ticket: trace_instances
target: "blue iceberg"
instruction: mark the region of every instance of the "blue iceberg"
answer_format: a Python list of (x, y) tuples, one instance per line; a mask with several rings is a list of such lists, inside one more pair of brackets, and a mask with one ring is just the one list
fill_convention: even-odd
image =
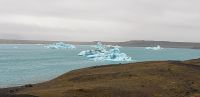
[(97, 44), (98, 45), (93, 46), (91, 46), (95, 48), (94, 50), (90, 50), (82, 51), (77, 55), (82, 56), (84, 56), (90, 60), (97, 61), (132, 61), (132, 58), (127, 55), (128, 54), (122, 53), (120, 51), (119, 46), (109, 46), (109, 47), (100, 43), (99, 41)]
[(51, 49), (76, 49), (76, 46), (75, 46), (71, 44), (66, 44), (62, 42), (57, 42), (59, 43), (55, 43), (44, 47)]
[(157, 47), (146, 47), (147, 50), (159, 50), (164, 49), (159, 45), (155, 46)]

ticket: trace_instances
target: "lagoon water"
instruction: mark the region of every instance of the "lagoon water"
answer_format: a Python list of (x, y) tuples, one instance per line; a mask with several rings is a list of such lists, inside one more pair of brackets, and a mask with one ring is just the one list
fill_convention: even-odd
[[(54, 78), (64, 73), (72, 70), (77, 69), (93, 66), (100, 65), (114, 64), (123, 63), (121, 62), (112, 62), (108, 61), (98, 62), (90, 61), (86, 59), (83, 57), (77, 55), (80, 51), (90, 49), (92, 48), (89, 46), (77, 46), (77, 50), (57, 50), (44, 48), (44, 45), (26, 44), (1, 44), (0, 47), (0, 88), (5, 87), (17, 86), (20, 85), (37, 83), (49, 80)], [(123, 47), (120, 51), (126, 53), (133, 58), (133, 62), (149, 61), (166, 60), (187, 60), (191, 59), (200, 58), (200, 50), (190, 49), (170, 48), (166, 48), (162, 50), (152, 51), (154, 50), (146, 50), (145, 48), (139, 47)]]

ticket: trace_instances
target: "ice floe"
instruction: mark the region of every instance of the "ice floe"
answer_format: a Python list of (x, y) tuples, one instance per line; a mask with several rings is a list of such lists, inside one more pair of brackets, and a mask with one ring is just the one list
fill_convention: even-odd
[(151, 50), (159, 50), (164, 49), (159, 45), (155, 46), (157, 47), (147, 47), (144, 49)]
[(66, 44), (62, 42), (57, 42), (59, 43), (55, 43), (44, 47), (51, 49), (76, 49), (76, 46), (75, 46), (71, 44)]
[(127, 55), (128, 54), (122, 53), (120, 51), (119, 46), (111, 46), (109, 47), (100, 43), (99, 41), (97, 44), (98, 45), (92, 46), (92, 47), (96, 48), (91, 50), (82, 51), (77, 55), (82, 56), (83, 56), (89, 59), (89, 60), (100, 61), (132, 61), (132, 58)]

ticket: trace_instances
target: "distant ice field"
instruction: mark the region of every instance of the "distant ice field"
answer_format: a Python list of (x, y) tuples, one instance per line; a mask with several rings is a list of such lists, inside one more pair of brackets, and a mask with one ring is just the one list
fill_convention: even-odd
[[(123, 62), (101, 61), (96, 61), (98, 62), (88, 60), (84, 57), (80, 56), (78, 56), (78, 53), (84, 50), (91, 49), (92, 49), (91, 46), (86, 46), (88, 45), (83, 46), (79, 45), (75, 47), (77, 47), (77, 49), (71, 50), (64, 50), (48, 49), (44, 47), (46, 45), (32, 44), (1, 44), (0, 47), (0, 88), (5, 87), (20, 86), (18, 85), (32, 84), (42, 82), (53, 79), (53, 78), (57, 77), (62, 74), (72, 70), (77, 69), (93, 66), (101, 65), (116, 64), (122, 63)], [(187, 60), (191, 59), (200, 58), (200, 50), (191, 49), (173, 48), (167, 48), (159, 50), (148, 50), (144, 48), (140, 47), (123, 47), (119, 49), (123, 52), (129, 55), (134, 60), (130, 62), (134, 62), (150, 61), (171, 60)]]

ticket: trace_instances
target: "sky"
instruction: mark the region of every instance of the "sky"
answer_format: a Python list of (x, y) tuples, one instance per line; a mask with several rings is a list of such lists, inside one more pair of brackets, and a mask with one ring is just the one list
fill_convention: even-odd
[(152, 40), (171, 41), (194, 42), (200, 42), (200, 0), (0, 0), (0, 39), (9, 39), (32, 40), (49, 40), (72, 41), (117, 41), (140, 40)]

